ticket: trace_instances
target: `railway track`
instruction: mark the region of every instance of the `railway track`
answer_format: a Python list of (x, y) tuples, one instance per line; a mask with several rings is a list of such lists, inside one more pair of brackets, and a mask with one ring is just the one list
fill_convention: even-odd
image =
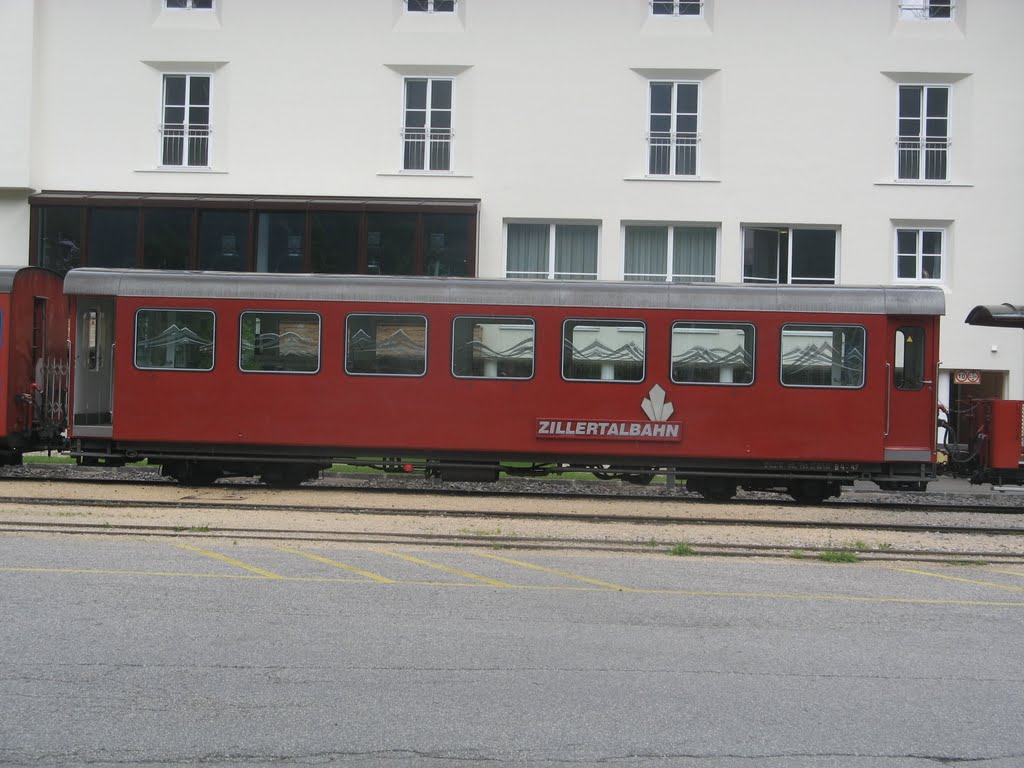
[[(892, 494), (881, 491), (847, 492), (841, 497), (815, 506), (800, 504), (783, 495), (766, 493), (742, 495), (727, 502), (710, 502), (677, 486), (675, 490), (657, 486), (639, 488), (599, 481), (546, 480), (504, 481), (492, 486), (466, 486), (448, 483), (441, 486), (420, 478), (354, 475), (329, 476), (325, 479), (300, 486), (303, 492), (328, 494), (343, 491), (370, 495), (383, 494), (493, 498), (525, 497), (533, 499), (571, 499), (583, 501), (624, 500), (639, 504), (659, 503), (669, 501), (683, 505), (713, 504), (735, 507), (760, 507), (767, 503), (786, 508), (815, 509), (840, 509), (849, 505), (879, 510), (947, 513), (952, 512), (1018, 515), (1024, 516), (1024, 493), (1006, 497), (980, 491), (976, 494), (904, 493), (895, 501)], [(159, 477), (154, 469), (140, 468), (95, 471), (72, 469), (72, 473), (39, 471), (34, 469), (28, 473), (8, 477), (14, 480), (75, 484), (99, 484), (131, 487), (176, 486), (174, 481)], [(229, 480), (217, 482), (214, 488), (247, 488), (257, 490), (269, 490), (264, 486), (251, 479)]]

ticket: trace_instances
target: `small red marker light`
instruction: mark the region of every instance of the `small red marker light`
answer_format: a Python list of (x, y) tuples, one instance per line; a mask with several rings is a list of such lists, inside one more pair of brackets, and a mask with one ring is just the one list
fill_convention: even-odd
[(403, 469), (405, 473), (410, 473), (414, 470), (413, 465), (407, 463), (403, 465)]

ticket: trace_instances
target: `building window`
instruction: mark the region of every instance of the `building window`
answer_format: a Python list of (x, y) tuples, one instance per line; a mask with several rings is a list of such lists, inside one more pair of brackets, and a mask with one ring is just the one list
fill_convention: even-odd
[(750, 324), (734, 323), (678, 322), (672, 325), (671, 350), (671, 379), (674, 384), (721, 384), (748, 385), (753, 382), (755, 328)]
[(594, 225), (543, 223), (508, 223), (507, 228), (507, 277), (514, 278), (597, 279), (597, 265), (598, 227)]
[(641, 321), (574, 319), (565, 321), (563, 328), (562, 374), (565, 380), (616, 382), (635, 382), (644, 380), (646, 327)]
[(950, 88), (946, 86), (930, 86), (900, 85), (899, 90), (899, 111), (897, 149), (897, 178), (903, 180), (922, 180), (935, 181), (948, 179), (949, 117)]
[(256, 272), (294, 273), (306, 272), (303, 243), (305, 235), (305, 224), (306, 216), (304, 212), (280, 212), (260, 212), (257, 217), (256, 258)]
[(899, 5), (900, 17), (904, 19), (925, 20), (939, 19), (947, 20), (952, 18), (955, 5), (954, 0), (900, 0)]
[(241, 314), (240, 331), (239, 368), (246, 372), (315, 373), (319, 370), (320, 358), (320, 316), (314, 313), (262, 312), (248, 311)]
[(163, 75), (163, 112), (161, 128), (161, 165), (169, 167), (209, 167), (211, 75)]
[(786, 386), (842, 388), (858, 388), (864, 385), (865, 343), (865, 330), (855, 326), (806, 325), (783, 325), (781, 339), (781, 383)]
[(141, 369), (163, 369), (201, 371), (212, 370), (214, 362), (215, 317), (213, 312), (175, 309), (141, 309), (136, 313), (135, 366)]
[(702, 14), (703, 4), (702, 0), (651, 0), (651, 10), (653, 15), (680, 16), (699, 16)]
[(896, 276), (898, 280), (942, 280), (944, 276), (944, 244), (945, 238), (943, 229), (921, 229), (899, 228), (896, 232)]
[(700, 139), (698, 129), (699, 101), (699, 84), (692, 82), (651, 82), (650, 87), (648, 149), (648, 174), (663, 176), (696, 176), (698, 172), (698, 148)]
[(535, 350), (535, 322), (529, 318), (499, 317), (456, 317), (453, 324), (452, 373), (456, 378), (482, 378), (527, 379), (533, 377)]
[(348, 316), (346, 322), (346, 356), (345, 368), (347, 373), (358, 375), (422, 376), (426, 373), (427, 321), (425, 317), (413, 315), (384, 315), (354, 314)]
[(837, 231), (832, 229), (750, 228), (743, 229), (744, 254), (743, 281), (761, 283), (836, 284), (837, 246)]
[(453, 79), (405, 78), (405, 116), (403, 132), (403, 169), (418, 171), (451, 171)]
[(165, 7), (171, 9), (210, 10), (213, 6), (213, 0), (165, 0)]
[(628, 281), (673, 282), (714, 282), (716, 274), (716, 258), (717, 236), (716, 229), (708, 227), (630, 225), (625, 227), (624, 238), (624, 279)]
[(407, 0), (406, 5), (408, 12), (427, 13), (449, 13), (454, 12), (455, 6), (455, 0)]

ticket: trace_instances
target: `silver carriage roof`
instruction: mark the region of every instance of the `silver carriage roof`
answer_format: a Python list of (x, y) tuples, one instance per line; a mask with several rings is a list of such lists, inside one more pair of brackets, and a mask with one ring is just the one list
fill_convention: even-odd
[(19, 273), (25, 271), (39, 271), (50, 274), (54, 276), (59, 276), (57, 273), (45, 268), (39, 267), (2, 265), (0, 268), (0, 293), (9, 293), (13, 290), (13, 286), (16, 278)]
[(525, 306), (599, 307), (634, 309), (737, 310), (779, 312), (811, 312), (890, 315), (944, 315), (946, 299), (941, 288), (921, 286), (811, 286), (708, 283), (662, 283), (459, 278), (203, 272), (83, 268), (71, 270), (65, 277), (65, 293), (72, 295), (141, 297), (146, 298), (188, 298), (486, 305), (514, 307)]

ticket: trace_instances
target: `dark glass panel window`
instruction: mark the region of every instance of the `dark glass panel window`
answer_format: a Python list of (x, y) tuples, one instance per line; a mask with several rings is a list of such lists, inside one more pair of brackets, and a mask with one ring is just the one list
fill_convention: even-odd
[(320, 211), (311, 213), (311, 255), (313, 271), (318, 273), (353, 274), (358, 272), (359, 226), (361, 215), (357, 213)]
[(643, 381), (644, 375), (646, 330), (644, 324), (638, 321), (600, 320), (567, 320), (563, 326), (562, 375), (568, 380), (623, 381)]
[(188, 269), (190, 265), (190, 255), (192, 235), (192, 211), (188, 209), (160, 209), (145, 210), (143, 214), (144, 218), (143, 267), (154, 269)]
[(415, 247), (416, 214), (372, 213), (367, 216), (368, 223), (367, 246), (367, 273), (374, 274), (406, 275), (413, 274)]
[(427, 322), (425, 317), (412, 315), (362, 315), (352, 314), (346, 320), (346, 372), (352, 374), (407, 376), (423, 376), (426, 371)]
[(865, 330), (857, 326), (800, 325), (783, 325), (781, 341), (781, 382), (787, 386), (797, 386), (843, 388), (858, 388), (864, 385), (865, 355)]
[(305, 214), (300, 212), (261, 212), (257, 218), (256, 272), (277, 272), (294, 273), (306, 271), (303, 245), (305, 234)]
[(792, 234), (792, 283), (797, 284), (835, 284), (836, 231), (832, 230), (819, 230), (793, 229)]
[(215, 317), (213, 312), (207, 311), (163, 309), (142, 309), (136, 314), (135, 364), (137, 368), (204, 371), (212, 369), (214, 361)]
[(40, 221), (37, 265), (54, 270), (62, 274), (81, 265), (81, 246), (82, 242), (81, 225), (82, 208), (70, 207), (40, 207), (39, 212)]
[(138, 227), (138, 209), (108, 208), (92, 208), (89, 213), (88, 265), (98, 267), (138, 267), (136, 260)]
[(924, 386), (925, 360), (925, 346), (924, 329), (917, 327), (904, 327), (897, 330), (895, 336), (895, 353), (894, 384), (897, 389), (904, 390), (919, 390)]
[(252, 312), (242, 312), (241, 319), (239, 365), (242, 371), (259, 372), (317, 373), (320, 363), (320, 316), (314, 313)]
[(242, 211), (211, 211), (201, 211), (200, 218), (199, 247), (199, 265), (202, 270), (244, 271), (248, 269), (247, 258), (249, 235), (249, 213)]
[(469, 238), (471, 217), (455, 214), (423, 214), (423, 238), (424, 269), (426, 275), (457, 276), (469, 276)]
[(747, 385), (753, 383), (754, 359), (754, 327), (747, 324), (677, 322), (672, 325), (671, 358), (671, 378), (674, 383), (694, 383)]
[(488, 378), (527, 379), (533, 376), (535, 349), (535, 325), (533, 320), (528, 318), (458, 317), (453, 324), (453, 352), (452, 371), (454, 376), (462, 378)]

